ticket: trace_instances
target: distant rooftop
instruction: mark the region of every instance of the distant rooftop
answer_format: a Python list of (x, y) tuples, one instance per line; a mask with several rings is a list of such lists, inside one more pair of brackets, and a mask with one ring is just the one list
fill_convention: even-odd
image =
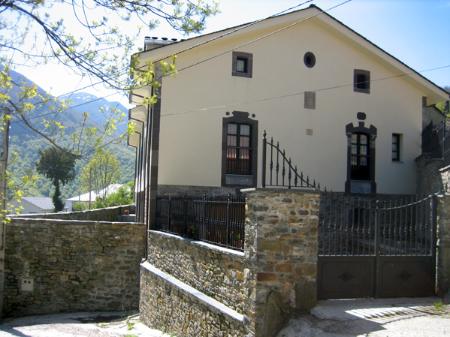
[(53, 210), (54, 208), (54, 206), (51, 198), (49, 197), (24, 197), (23, 196), (22, 201), (26, 201), (32, 204), (41, 209), (46, 210)]
[(111, 184), (97, 193), (94, 191), (89, 192), (67, 199), (67, 201), (77, 202), (89, 202), (89, 200), (94, 201), (98, 198), (97, 197), (105, 195), (105, 191), (106, 191), (106, 195), (110, 195), (112, 193), (116, 192), (119, 188), (123, 186), (122, 184)]

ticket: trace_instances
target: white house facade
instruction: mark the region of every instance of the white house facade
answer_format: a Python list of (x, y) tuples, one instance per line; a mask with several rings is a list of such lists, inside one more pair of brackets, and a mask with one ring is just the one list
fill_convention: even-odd
[(267, 134), (268, 143), (272, 139), (301, 172), (333, 191), (361, 193), (415, 194), (416, 169), (415, 160), (421, 153), (422, 111), (424, 106), (448, 99), (448, 93), (320, 9), (314, 6), (307, 9), (179, 42), (155, 46), (137, 55), (141, 65), (177, 56), (176, 62), (177, 74), (162, 77), (159, 102), (148, 109), (141, 105), (143, 96), (151, 92), (151, 88), (135, 89), (130, 100), (138, 106), (134, 111), (141, 111), (139, 137), (132, 136), (130, 142), (138, 149), (142, 163), (137, 171), (138, 187), (153, 184), (163, 185), (217, 187), (261, 187), (263, 171), (269, 181), (270, 163), (276, 167), (275, 159), (266, 153), (266, 168), (262, 167), (264, 130)]

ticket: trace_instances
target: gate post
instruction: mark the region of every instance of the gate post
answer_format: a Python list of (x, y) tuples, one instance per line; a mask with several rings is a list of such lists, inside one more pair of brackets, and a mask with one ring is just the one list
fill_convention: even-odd
[(374, 287), (373, 291), (374, 293), (374, 297), (379, 297), (379, 291), (378, 286), (379, 282), (378, 282), (377, 278), (380, 273), (379, 272), (379, 242), (380, 238), (379, 233), (380, 235), (379, 228), (379, 200), (375, 200), (374, 223), (375, 228), (374, 229), (374, 246), (375, 252), (374, 250), (375, 260), (374, 267), (375, 271), (373, 277)]
[(289, 318), (290, 314), (299, 310), (309, 310), (316, 304), (317, 294), (318, 224), (319, 220), (320, 194), (316, 192), (307, 192), (292, 190), (278, 190), (258, 189), (254, 191), (246, 192), (247, 205), (246, 209), (245, 246), (244, 250), (246, 259), (248, 276), (247, 283), (252, 300), (248, 302), (246, 311), (256, 337), (273, 337)]
[(445, 296), (446, 302), (450, 302), (450, 226), (450, 194), (446, 194), (440, 197), (438, 204), (438, 237), (438, 257), (437, 280), (438, 296)]

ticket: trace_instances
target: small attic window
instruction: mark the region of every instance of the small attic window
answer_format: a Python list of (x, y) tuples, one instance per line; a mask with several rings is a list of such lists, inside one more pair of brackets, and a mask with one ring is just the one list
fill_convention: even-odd
[(315, 55), (311, 52), (306, 52), (304, 56), (304, 64), (309, 68), (315, 67), (314, 66), (316, 62), (316, 58)]
[(354, 69), (354, 91), (357, 92), (366, 93), (370, 93), (370, 71), (358, 69)]
[(235, 76), (247, 77), (251, 78), (252, 76), (252, 68), (253, 58), (252, 54), (248, 53), (240, 52), (233, 52), (232, 57), (232, 75)]

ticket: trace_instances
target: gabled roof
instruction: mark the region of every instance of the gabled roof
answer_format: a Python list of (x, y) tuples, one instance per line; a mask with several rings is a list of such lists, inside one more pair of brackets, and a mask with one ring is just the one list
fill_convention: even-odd
[(24, 197), (23, 196), (22, 201), (25, 201), (43, 210), (50, 210), (54, 209), (54, 206), (50, 197)]
[(284, 20), (290, 25), (303, 15), (311, 11), (311, 16), (306, 17), (299, 21), (298, 23), (310, 18), (315, 17), (328, 26), (343, 34), (364, 48), (377, 55), (400, 72), (400, 77), (403, 74), (427, 89), (437, 98), (444, 100), (448, 99), (449, 93), (438, 85), (427, 78), (372, 42), (320, 8), (311, 4), (308, 8), (298, 10), (265, 19), (247, 23), (180, 41), (158, 47), (151, 50), (139, 52), (135, 54), (144, 58), (151, 55), (157, 60), (161, 60), (180, 53), (187, 49), (201, 48), (201, 46), (215, 40), (224, 39), (229, 37), (247, 33), (250, 31), (282, 24)]

